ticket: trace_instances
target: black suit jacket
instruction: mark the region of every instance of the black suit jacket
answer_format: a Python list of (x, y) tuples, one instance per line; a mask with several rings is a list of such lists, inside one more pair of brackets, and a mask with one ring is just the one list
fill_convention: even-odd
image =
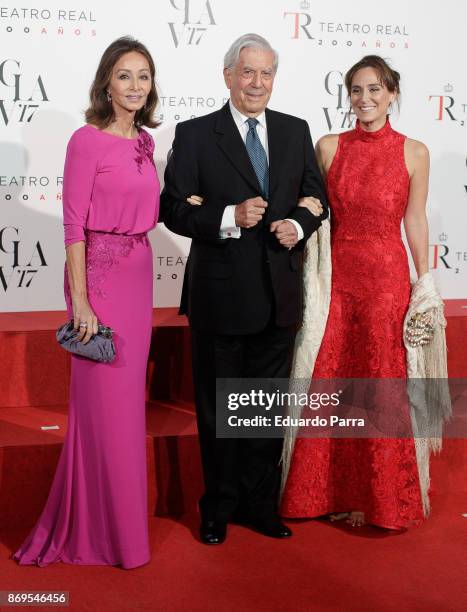
[[(300, 320), (302, 303), (302, 253), (306, 241), (328, 214), (324, 187), (316, 161), (308, 125), (304, 120), (266, 109), (269, 158), (269, 192), (268, 207), (261, 223), (253, 228), (241, 229), (241, 238), (219, 239), (222, 216), (227, 205), (238, 204), (249, 198), (261, 196), (261, 189), (244, 144), (227, 103), (221, 110), (177, 125), (172, 152), (165, 173), (165, 186), (161, 196), (161, 219), (171, 231), (193, 239), (185, 272), (180, 311), (188, 315), (191, 326), (200, 331), (221, 334), (246, 334), (258, 332), (266, 326), (272, 314), (278, 326), (294, 325)], [(272, 221), (286, 218), (295, 219), (304, 230), (304, 238), (291, 251), (281, 246), (269, 228)], [(315, 217), (306, 208), (297, 208), (298, 198), (308, 195), (318, 197), (325, 208), (321, 217)], [(205, 199), (201, 206), (186, 204), (186, 198), (195, 194)]]

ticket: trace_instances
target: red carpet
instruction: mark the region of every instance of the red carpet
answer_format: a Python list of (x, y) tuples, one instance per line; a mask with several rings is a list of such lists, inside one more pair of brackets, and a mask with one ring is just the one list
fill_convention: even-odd
[[(304, 610), (367, 611), (460, 612), (466, 609), (467, 597), (465, 585), (467, 566), (466, 549), (467, 519), (460, 517), (467, 509), (467, 493), (465, 489), (448, 495), (439, 493), (434, 500), (432, 518), (420, 527), (400, 535), (389, 535), (368, 527), (358, 532), (319, 521), (302, 522), (294, 525), (295, 536), (289, 541), (273, 541), (236, 525), (230, 528), (228, 541), (222, 546), (209, 548), (195, 541), (192, 532), (197, 526), (197, 517), (193, 512), (178, 521), (172, 518), (152, 518), (151, 523), (152, 561), (148, 566), (130, 571), (108, 568), (53, 566), (47, 568), (19, 567), (8, 559), (9, 551), (19, 544), (26, 531), (9, 533), (1, 538), (0, 555), (1, 587), (16, 590), (66, 590), (70, 592), (73, 610), (125, 611), (129, 610), (184, 611), (219, 610), (223, 612), (237, 611)], [(459, 476), (466, 483), (465, 472)]]
[[(195, 504), (201, 488), (201, 473), (191, 398), (189, 336), (184, 320), (176, 316), (174, 309), (155, 310), (153, 340), (148, 378), (148, 426), (149, 506), (153, 560), (145, 567), (129, 571), (108, 567), (76, 567), (61, 565), (39, 568), (18, 566), (8, 558), (19, 545), (42, 508), (52, 478), (66, 424), (66, 398), (68, 386), (68, 356), (53, 344), (53, 331), (63, 319), (63, 313), (13, 313), (0, 315), (0, 358), (4, 367), (0, 370), (0, 478), (0, 590), (69, 590), (73, 611), (163, 610), (280, 611), (306, 610), (458, 612), (467, 609), (467, 519), (461, 515), (467, 512), (467, 440), (447, 440), (442, 454), (434, 458), (432, 474), (433, 487), (432, 516), (422, 526), (396, 535), (369, 527), (358, 530), (317, 520), (292, 523), (295, 535), (290, 541), (274, 541), (240, 526), (230, 526), (228, 539), (222, 547), (205, 547), (196, 540), (198, 521)], [(460, 302), (447, 307), (450, 376), (467, 376), (466, 310)], [(40, 431), (42, 424), (59, 424), (60, 430)]]

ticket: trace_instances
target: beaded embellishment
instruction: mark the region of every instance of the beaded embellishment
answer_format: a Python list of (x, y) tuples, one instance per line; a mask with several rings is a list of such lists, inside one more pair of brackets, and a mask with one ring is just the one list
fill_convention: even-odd
[(139, 244), (148, 245), (148, 239), (146, 233), (132, 235), (116, 234), (101, 232), (88, 231), (86, 243), (86, 262), (87, 284), (89, 293), (106, 300), (107, 296), (103, 286), (108, 272), (117, 265), (122, 258), (127, 258), (135, 247)]
[(432, 321), (432, 315), (428, 312), (417, 312), (409, 319), (405, 333), (405, 338), (410, 347), (415, 347), (427, 345), (432, 341), (434, 334), (434, 327)]
[(137, 154), (134, 159), (136, 162), (138, 168), (138, 172), (142, 175), (142, 166), (145, 161), (149, 162), (154, 166), (153, 152), (152, 147), (152, 140), (148, 133), (144, 131), (141, 131), (136, 144), (135, 149)]

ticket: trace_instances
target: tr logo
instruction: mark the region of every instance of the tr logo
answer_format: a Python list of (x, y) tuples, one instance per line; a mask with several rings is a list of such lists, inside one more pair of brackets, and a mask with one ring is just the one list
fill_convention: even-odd
[[(306, 12), (301, 12), (285, 11), (283, 15), (284, 20), (290, 16), (293, 18), (288, 21), (292, 24), (293, 32), (291, 38), (294, 39), (299, 39), (303, 35), (307, 38), (311, 40), (314, 38), (308, 29), (311, 23), (312, 19), (311, 15)], [(308, 9), (310, 4), (307, 2), (301, 2), (301, 8)]]
[(451, 266), (448, 261), (449, 247), (445, 244), (431, 244), (430, 247), (432, 252), (432, 256), (431, 269), (437, 269), (443, 266), (447, 269), (451, 269)]
[(447, 243), (448, 239), (448, 235), (443, 231), (438, 237), (438, 243), (432, 244), (430, 246), (430, 256), (431, 260), (430, 265), (430, 269), (439, 270), (449, 270), (455, 274), (457, 274), (464, 269), (467, 262), (467, 251), (450, 249)]
[[(450, 120), (451, 121), (458, 121), (458, 115), (462, 112), (460, 108), (461, 106), (463, 109), (463, 113), (465, 113), (467, 108), (466, 104), (456, 105), (455, 98), (451, 95), (447, 95), (453, 92), (454, 88), (452, 84), (448, 83), (444, 88), (444, 94), (438, 95), (430, 95), (428, 99), (435, 102), (435, 109), (436, 115), (435, 119), (438, 121)], [(464, 120), (462, 118), (459, 125), (464, 126)]]

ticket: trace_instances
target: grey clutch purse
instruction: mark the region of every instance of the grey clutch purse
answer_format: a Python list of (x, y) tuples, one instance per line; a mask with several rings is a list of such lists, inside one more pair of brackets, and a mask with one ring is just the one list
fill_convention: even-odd
[(88, 343), (84, 344), (76, 339), (79, 334), (79, 330), (73, 330), (73, 319), (60, 327), (56, 333), (57, 342), (66, 350), (73, 354), (100, 362), (112, 362), (116, 355), (115, 346), (112, 338), (113, 330), (101, 324), (98, 325), (98, 333), (92, 336)]

